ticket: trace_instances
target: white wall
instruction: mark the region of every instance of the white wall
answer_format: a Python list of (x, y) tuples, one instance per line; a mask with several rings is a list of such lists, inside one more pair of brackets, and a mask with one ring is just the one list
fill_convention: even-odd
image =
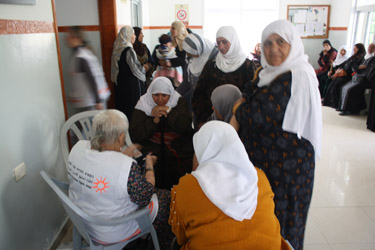
[(132, 25), (131, 22), (131, 5), (130, 0), (126, 1), (116, 0), (117, 19), (118, 26), (119, 25)]
[[(0, 114), (1, 120), (0, 139), (0, 164), (1, 168), (0, 183), (0, 197), (2, 205), (0, 209), (0, 249), (12, 250), (27, 249), (36, 250), (47, 249), (52, 240), (65, 218), (64, 212), (57, 198), (39, 175), (39, 171), (44, 170), (61, 178), (65, 175), (65, 169), (59, 147), (59, 132), (64, 119), (64, 114), (58, 64), (55, 34), (51, 33), (33, 34), (0, 35)], [(2, 19), (41, 21), (53, 22), (51, 0), (38, 0), (34, 6), (12, 5), (1, 4), (0, 15)], [(27, 175), (17, 183), (14, 179), (12, 170), (23, 161), (26, 165)]]
[[(349, 23), (351, 11), (352, 0), (314, 0), (313, 3), (315, 5), (331, 5), (330, 12), (330, 27), (349, 27)], [(319, 54), (322, 49), (322, 42), (326, 39), (302, 39), (305, 48), (305, 52), (309, 57), (309, 61), (313, 66), (315, 68), (319, 67), (317, 61), (319, 57)], [(312, 2), (308, 0), (280, 0), (279, 15), (279, 19), (287, 19), (287, 5), (311, 5)], [(330, 30), (328, 38), (333, 46), (337, 49), (346, 43), (348, 31), (334, 31)]]
[(86, 25), (99, 25), (98, 6), (97, 1), (93, 0), (86, 0), (82, 1), (72, 0), (55, 0), (56, 8), (56, 19), (58, 26)]
[[(175, 4), (187, 4), (189, 7), (189, 25), (194, 26), (203, 26), (203, 1), (199, 0), (142, 0), (143, 14), (143, 26), (170, 26), (172, 22), (176, 21), (175, 14)], [(152, 29), (150, 30), (143, 30), (144, 36), (144, 42), (148, 47), (152, 53), (153, 50), (156, 45), (159, 44), (158, 39), (161, 35), (169, 32), (169, 29)], [(202, 29), (193, 29), (192, 31), (202, 35)]]

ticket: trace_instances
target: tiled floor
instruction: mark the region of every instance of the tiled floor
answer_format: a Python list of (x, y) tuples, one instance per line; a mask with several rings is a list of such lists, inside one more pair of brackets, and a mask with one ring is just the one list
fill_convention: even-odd
[(366, 128), (366, 116), (339, 116), (337, 111), (323, 106), (323, 139), (321, 159), (317, 163), (315, 173), (315, 181), (312, 201), (308, 219), (305, 239), (304, 250), (375, 250), (375, 134)]

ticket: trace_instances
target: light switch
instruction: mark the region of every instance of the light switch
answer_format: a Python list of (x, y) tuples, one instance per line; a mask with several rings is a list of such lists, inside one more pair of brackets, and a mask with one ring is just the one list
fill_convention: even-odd
[(24, 162), (22, 162), (22, 163), (15, 168), (14, 167), (13, 173), (14, 171), (14, 176), (17, 183), (20, 179), (22, 179), (26, 174), (26, 167)]

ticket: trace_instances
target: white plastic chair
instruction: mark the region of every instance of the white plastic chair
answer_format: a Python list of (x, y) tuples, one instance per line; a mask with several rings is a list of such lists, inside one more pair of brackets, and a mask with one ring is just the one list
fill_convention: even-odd
[[(95, 115), (101, 111), (99, 110), (93, 110), (89, 111), (86, 111), (76, 114), (71, 117), (64, 123), (60, 132), (60, 146), (62, 150), (64, 162), (67, 168), (68, 166), (68, 158), (69, 152), (68, 135), (69, 130), (72, 136), (73, 133), (79, 140), (91, 140), (92, 136), (92, 120)], [(126, 137), (126, 147), (132, 144), (130, 136), (128, 131)], [(125, 115), (127, 122), (128, 122), (127, 118)]]
[[(130, 242), (146, 234), (150, 233), (151, 235), (155, 250), (160, 250), (160, 249), (156, 233), (151, 221), (148, 206), (131, 214), (126, 216), (114, 219), (108, 219), (89, 216), (74, 204), (67, 195), (69, 184), (62, 182), (46, 173), (45, 171), (41, 171), (40, 174), (45, 181), (58, 196), (66, 212), (74, 225), (73, 234), (73, 240), (74, 250), (82, 250), (82, 241), (81, 237), (88, 243), (91, 250), (120, 250)], [(141, 232), (127, 241), (115, 243), (108, 245), (99, 245), (93, 242), (88, 233), (85, 226), (85, 222), (90, 222), (91, 225), (106, 226), (114, 226), (122, 224), (136, 219)]]

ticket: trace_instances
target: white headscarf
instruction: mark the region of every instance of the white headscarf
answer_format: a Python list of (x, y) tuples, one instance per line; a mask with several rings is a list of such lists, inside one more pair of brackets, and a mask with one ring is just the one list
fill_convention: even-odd
[(258, 180), (257, 172), (249, 159), (243, 144), (234, 128), (230, 125), (221, 121), (211, 121), (204, 124), (197, 133), (193, 136), (193, 144), (195, 152), (199, 165), (197, 169), (191, 173), (197, 179), (202, 190), (209, 200), (224, 213), (235, 220), (240, 221), (247, 219), (251, 219), (256, 209), (257, 205), (258, 188), (257, 184)]
[[(211, 95), (211, 99), (212, 105), (223, 117), (225, 122), (229, 123), (231, 119), (233, 114), (232, 115), (233, 106), (236, 101), (241, 98), (242, 94), (239, 88), (231, 84), (226, 84), (215, 88), (212, 93)], [(215, 112), (213, 113), (213, 117), (216, 121), (217, 119)]]
[[(348, 50), (348, 46), (344, 45), (342, 45), (339, 49), (337, 56), (334, 62), (333, 63), (333, 67), (335, 67), (341, 64), (347, 60), (350, 56), (350, 51)], [(341, 55), (341, 51), (343, 48), (346, 52), (344, 56)]]
[[(259, 74), (260, 79), (258, 85), (260, 87), (267, 86), (278, 76), (289, 71), (292, 73), (292, 77), (291, 96), (286, 109), (282, 127), (286, 131), (296, 133), (299, 138), (303, 137), (309, 141), (314, 147), (316, 159), (318, 159), (320, 155), (322, 135), (322, 120), (321, 99), (318, 88), (319, 84), (313, 67), (308, 62), (308, 57), (304, 53), (304, 48), (299, 34), (293, 25), (288, 20), (278, 20), (268, 25), (264, 30), (262, 34), (261, 55), (261, 63), (264, 69)], [(278, 34), (291, 45), (289, 54), (284, 62), (278, 66), (271, 66), (267, 61), (264, 55), (264, 41), (272, 34)]]
[(125, 26), (120, 29), (120, 30), (116, 39), (114, 43), (114, 46), (112, 54), (111, 63), (111, 81), (115, 83), (117, 83), (117, 76), (119, 71), (118, 62), (120, 59), (122, 52), (125, 48), (129, 47), (133, 48), (133, 46), (131, 42), (131, 37), (134, 33), (134, 29), (130, 26)]
[(228, 51), (224, 56), (220, 51), (216, 57), (216, 64), (219, 69), (225, 73), (233, 72), (239, 68), (245, 61), (247, 56), (242, 50), (236, 31), (233, 26), (223, 26), (217, 31), (216, 38), (223, 37), (231, 43), (230, 49)]
[(204, 38), (197, 34), (193, 33), (188, 35), (185, 39), (183, 43), (183, 49), (188, 53), (193, 55), (197, 55), (200, 57), (191, 57), (190, 61), (188, 65), (188, 71), (190, 71), (194, 76), (199, 77), (205, 65), (209, 58), (214, 47), (214, 44), (207, 39)]
[(146, 94), (140, 97), (140, 99), (137, 103), (135, 107), (135, 109), (141, 110), (141, 111), (145, 112), (146, 115), (151, 116), (152, 112), (152, 109), (157, 105), (154, 101), (151, 94), (155, 94), (160, 93), (169, 95), (170, 97), (166, 105), (167, 106), (171, 108), (173, 108), (177, 105), (178, 101), (181, 96), (178, 92), (176, 92), (171, 82), (168, 78), (164, 77), (156, 77), (151, 83), (147, 90)]

